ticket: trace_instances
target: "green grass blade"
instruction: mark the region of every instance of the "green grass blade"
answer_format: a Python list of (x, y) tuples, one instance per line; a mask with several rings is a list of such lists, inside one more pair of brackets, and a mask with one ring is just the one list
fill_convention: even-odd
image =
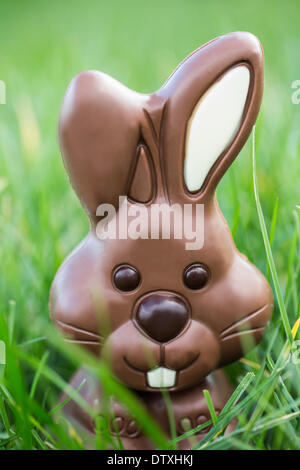
[(203, 390), (203, 392), (209, 411), (211, 416), (212, 422), (215, 427), (216, 423), (217, 425), (218, 419), (213, 403), (211, 396), (208, 390)]
[(275, 291), (279, 307), (282, 322), (289, 345), (292, 346), (293, 340), (291, 332), (291, 328), (289, 322), (288, 317), (283, 298), (272, 252), (270, 244), (266, 226), (262, 209), (259, 197), (258, 187), (256, 166), (255, 149), (255, 126), (253, 129), (252, 151), (253, 171), (253, 176), (254, 192), (258, 216), (268, 262), (270, 269)]

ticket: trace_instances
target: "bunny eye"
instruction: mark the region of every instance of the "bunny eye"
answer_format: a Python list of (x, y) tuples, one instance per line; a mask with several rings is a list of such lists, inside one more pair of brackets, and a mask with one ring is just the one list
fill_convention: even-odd
[(121, 265), (114, 270), (113, 277), (113, 281), (117, 289), (122, 291), (127, 292), (131, 291), (137, 288), (140, 282), (141, 277), (139, 271), (135, 267), (128, 265)]
[(184, 282), (187, 287), (193, 290), (195, 290), (202, 289), (208, 282), (210, 277), (210, 273), (207, 267), (199, 263), (195, 263), (187, 267), (184, 272), (183, 277)]

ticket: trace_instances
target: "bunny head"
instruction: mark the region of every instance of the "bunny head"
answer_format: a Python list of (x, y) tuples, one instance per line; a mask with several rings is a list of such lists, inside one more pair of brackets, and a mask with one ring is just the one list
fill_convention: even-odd
[[(263, 89), (263, 54), (259, 41), (249, 33), (232, 33), (216, 39), (197, 50), (183, 61), (159, 91), (148, 96), (134, 92), (103, 73), (92, 71), (82, 73), (71, 82), (62, 107), (59, 132), (64, 163), (72, 184), (90, 220), (91, 231), (85, 240), (62, 265), (52, 286), (50, 307), (52, 318), (68, 339), (109, 360), (117, 377), (127, 385), (137, 390), (154, 391), (161, 387), (174, 391), (181, 390), (197, 384), (214, 369), (234, 361), (260, 340), (272, 312), (272, 293), (263, 275), (237, 251), (228, 228), (218, 208), (215, 196), (216, 186), (241, 149), (250, 133), (260, 107)], [(164, 206), (163, 220), (174, 220), (188, 206), (185, 223), (196, 228), (199, 221), (203, 221), (203, 245), (194, 247), (186, 233), (176, 237), (176, 224), (172, 225), (169, 237), (164, 237), (156, 222), (150, 226), (153, 208)], [(114, 237), (102, 236), (110, 223), (116, 230)], [(139, 236), (131, 234), (129, 219), (139, 231)], [(110, 206), (116, 212), (102, 225)], [(125, 218), (127, 222), (125, 232), (118, 229)], [(133, 215), (140, 209), (139, 223), (135, 222)], [(127, 196), (126, 203), (120, 206), (120, 196)], [(197, 207), (204, 208), (198, 214)]]

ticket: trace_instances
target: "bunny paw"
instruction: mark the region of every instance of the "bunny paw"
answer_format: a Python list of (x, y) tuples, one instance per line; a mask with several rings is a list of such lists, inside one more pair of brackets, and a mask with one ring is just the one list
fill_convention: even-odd
[(140, 428), (136, 421), (133, 419), (129, 417), (119, 416), (117, 416), (111, 420), (110, 425), (110, 430), (113, 435), (118, 435), (122, 437), (131, 438), (135, 438), (139, 436), (140, 436), (141, 432)]
[[(211, 420), (210, 415), (211, 414), (202, 412), (200, 414), (196, 414), (193, 416), (188, 416), (190, 417), (185, 416), (179, 419), (179, 424), (177, 427), (177, 431), (178, 435), (181, 435), (188, 431), (200, 426)], [(210, 430), (212, 425), (208, 423), (208, 425), (200, 429), (195, 433), (197, 434), (205, 434)], [(216, 409), (216, 414), (218, 415), (220, 411)]]

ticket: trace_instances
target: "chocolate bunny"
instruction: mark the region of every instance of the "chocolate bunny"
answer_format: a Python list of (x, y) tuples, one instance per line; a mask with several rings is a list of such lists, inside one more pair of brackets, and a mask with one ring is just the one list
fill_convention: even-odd
[[(257, 117), (263, 93), (263, 53), (259, 41), (249, 33), (238, 32), (219, 37), (196, 50), (179, 65), (161, 89), (150, 95), (136, 93), (105, 74), (95, 71), (82, 72), (70, 84), (62, 106), (59, 128), (59, 135), (64, 163), (72, 185), (89, 217), (91, 230), (87, 237), (69, 257), (58, 271), (51, 290), (50, 308), (53, 321), (69, 339), (110, 361), (113, 371), (119, 380), (137, 392), (163, 427), (169, 432), (167, 418), (159, 388), (170, 391), (178, 434), (210, 418), (202, 393), (203, 387), (210, 390), (216, 409), (220, 410), (230, 395), (231, 389), (223, 372), (216, 370), (238, 359), (261, 338), (272, 312), (272, 292), (263, 275), (236, 249), (229, 230), (216, 202), (215, 193), (218, 183), (238, 154), (249, 135)], [(163, 203), (168, 217), (174, 217), (173, 206), (179, 207), (204, 205), (204, 243), (202, 247), (186, 249), (190, 240), (184, 235), (180, 238), (175, 236), (165, 239), (158, 228), (158, 236), (150, 237), (148, 220), (152, 207)], [(144, 207), (140, 236), (101, 237), (99, 225), (109, 204), (115, 209), (115, 216), (110, 219), (118, 226), (117, 215), (132, 218), (132, 207)], [(119, 405), (115, 404), (115, 416), (126, 448), (144, 448), (150, 445), (140, 433), (136, 424)], [(93, 431), (93, 425), (79, 408), (71, 401), (65, 411), (88, 430)], [(80, 393), (90, 402), (101, 396), (100, 388), (94, 382), (93, 391), (85, 384)], [(72, 381), (74, 388), (86, 374), (81, 369)], [(104, 298), (107, 314), (97, 308), (98, 297)], [(119, 196), (127, 196), (127, 205), (119, 206)], [(190, 212), (190, 224), (197, 223), (195, 214)], [(103, 212), (98, 209), (101, 204), (105, 204)], [(199, 441), (204, 433), (197, 435)]]

